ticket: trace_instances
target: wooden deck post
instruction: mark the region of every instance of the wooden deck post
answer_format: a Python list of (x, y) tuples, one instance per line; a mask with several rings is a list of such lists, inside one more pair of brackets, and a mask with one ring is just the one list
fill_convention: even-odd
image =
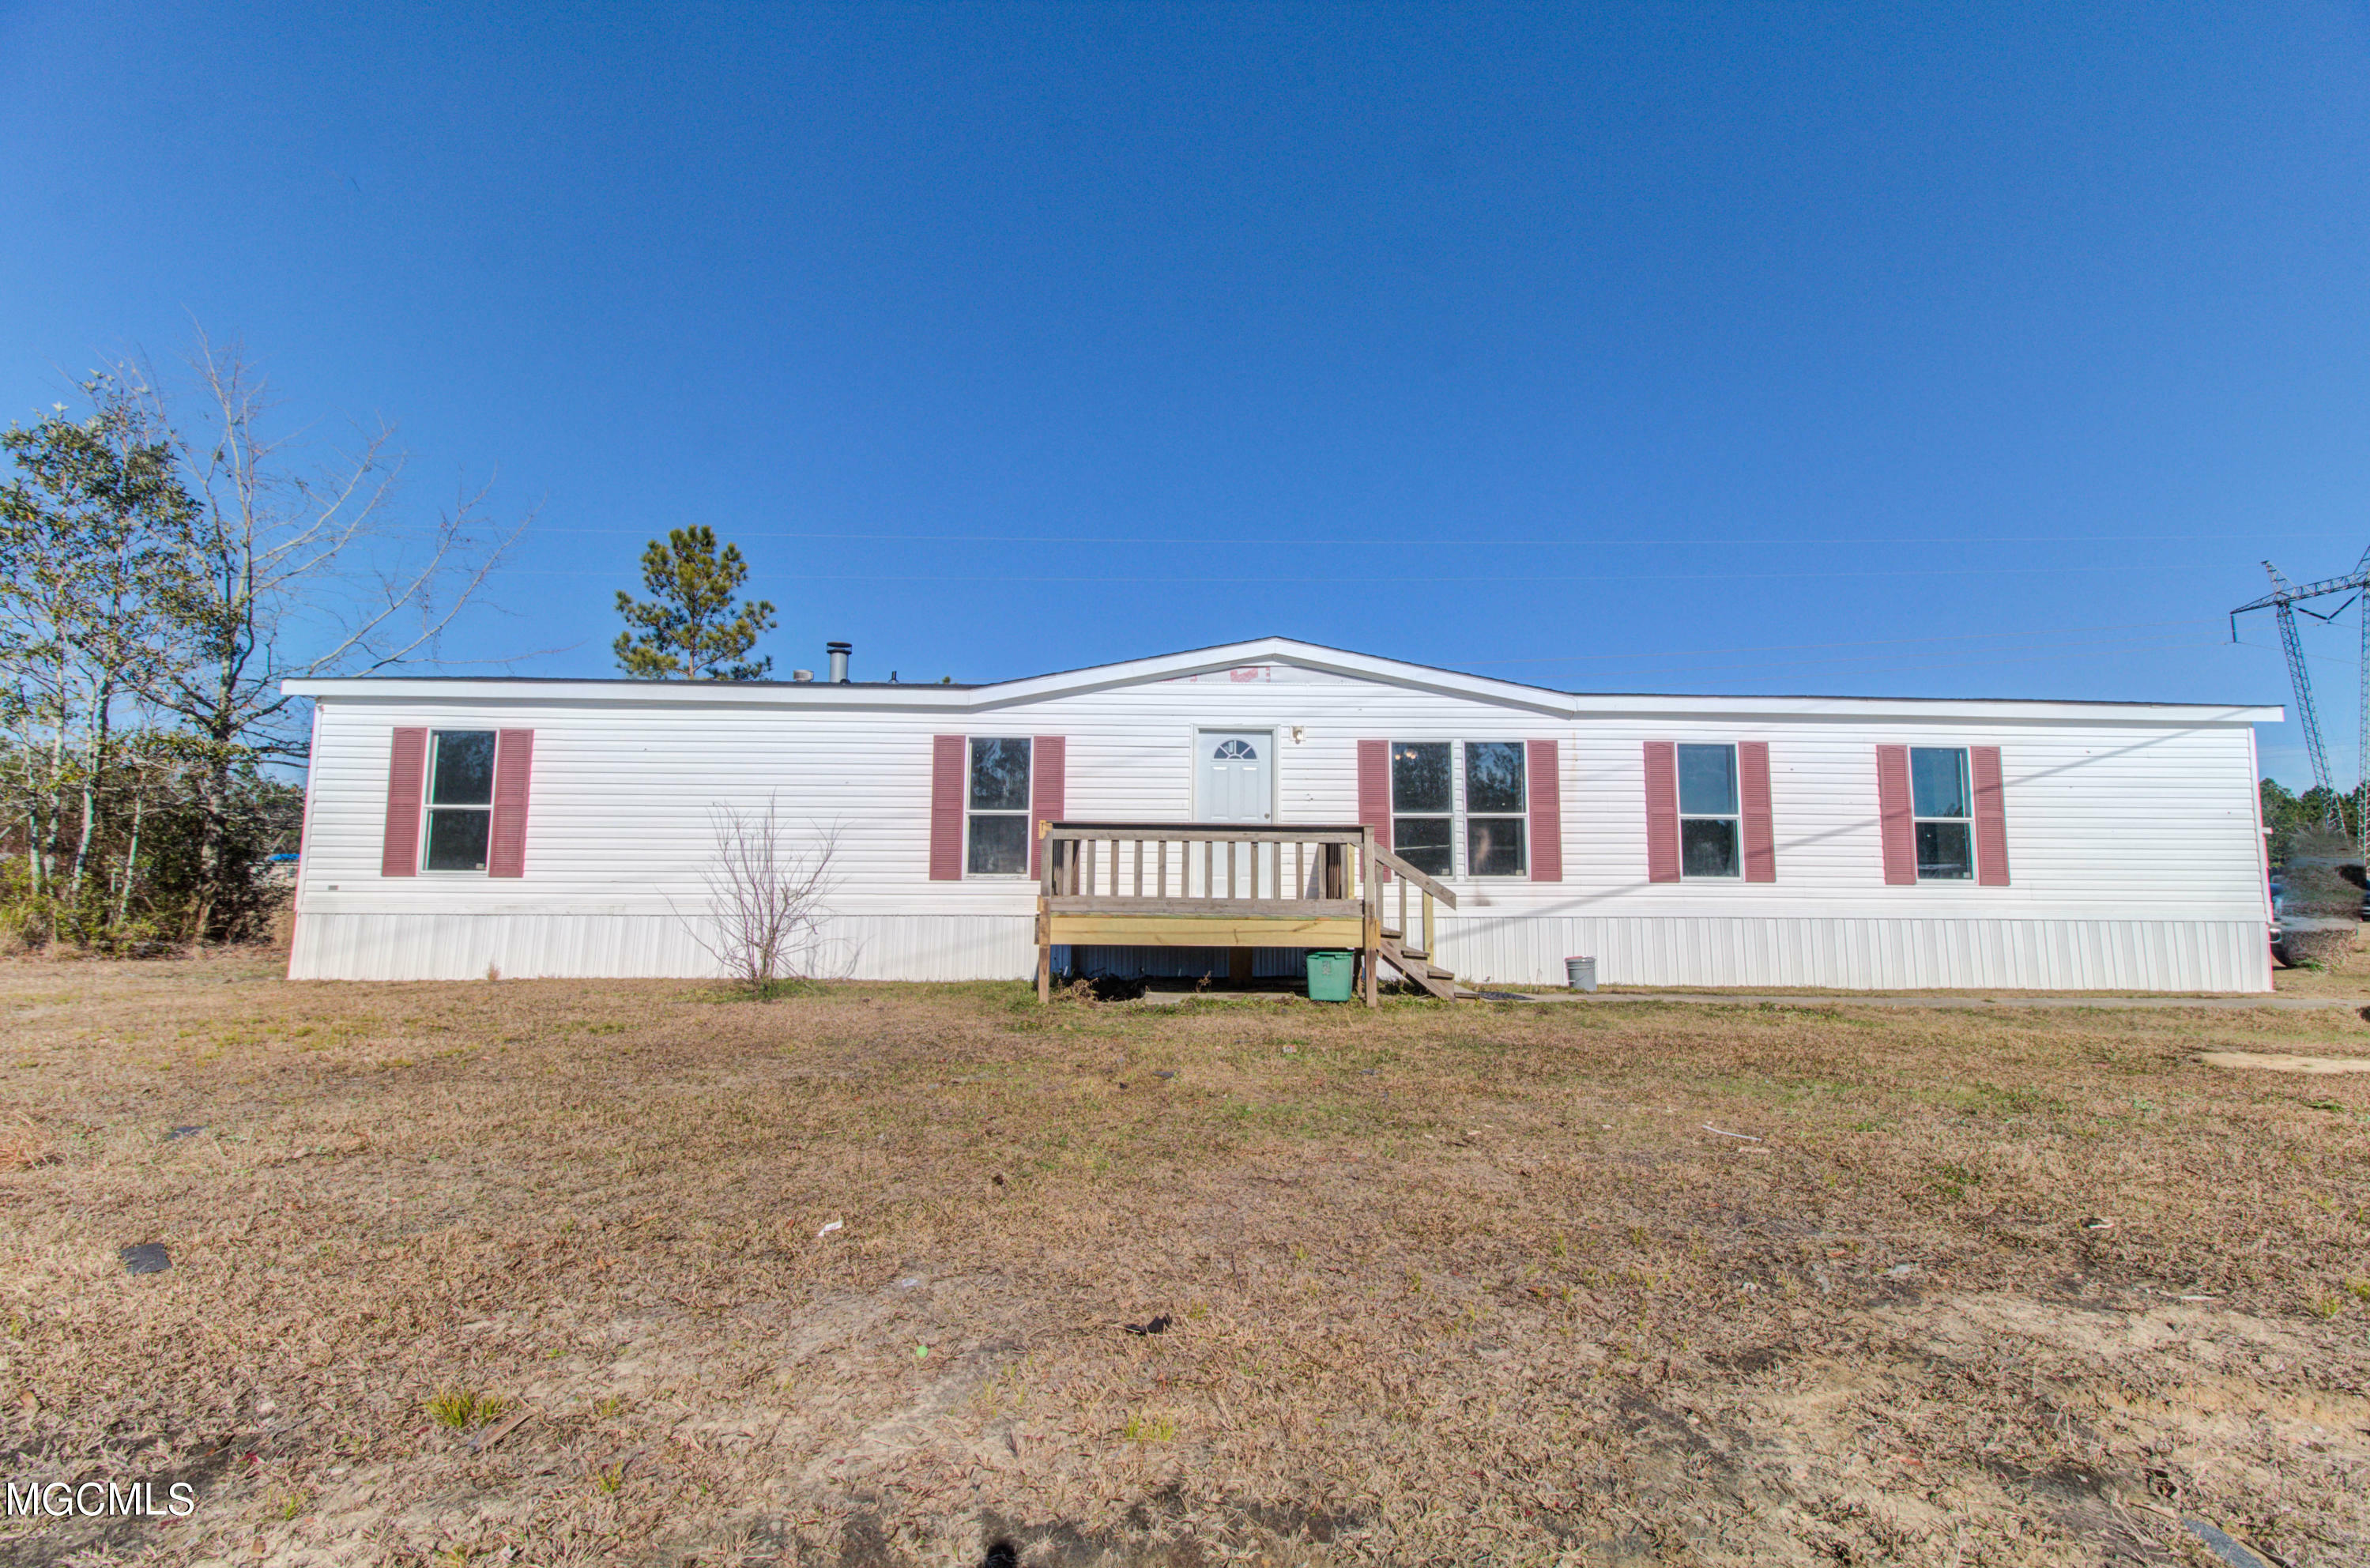
[(1375, 890), (1372, 828), (1361, 835), (1359, 873), (1363, 903), (1363, 916), (1362, 923), (1362, 961), (1363, 1000), (1370, 1010), (1378, 1008), (1379, 903)]
[(1041, 1004), (1051, 1002), (1051, 963), (1052, 945), (1049, 940), (1051, 920), (1045, 899), (1041, 896), (1036, 919), (1036, 932), (1038, 951), (1035, 975), (1037, 997)]
[[(1041, 1005), (1049, 1004), (1051, 997), (1051, 919), (1050, 898), (1056, 882), (1055, 867), (1062, 847), (1060, 841), (1041, 842), (1041, 890), (1037, 903), (1036, 931), (1038, 952), (1036, 974), (1037, 997)], [(1041, 821), (1036, 826), (1039, 838), (1043, 841), (1050, 825)]]

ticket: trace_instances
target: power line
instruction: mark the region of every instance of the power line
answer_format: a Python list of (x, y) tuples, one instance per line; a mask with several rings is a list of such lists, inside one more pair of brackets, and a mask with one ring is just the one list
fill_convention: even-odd
[[(2183, 564), (2120, 564), (2101, 566), (1908, 568), (1875, 570), (1688, 573), (1496, 573), (1459, 576), (1425, 575), (1423, 584), (1453, 583), (1509, 585), (1525, 583), (1771, 581), (2005, 575), (2067, 575), (2080, 573), (2210, 571), (2227, 572), (2227, 563), (2206, 562)], [(881, 582), (967, 584), (1200, 585), (1264, 584), (1298, 588), (1306, 585), (1305, 576), (1279, 571), (1271, 574), (1213, 576), (1000, 574), (800, 573), (800, 581), (812, 582)], [(616, 580), (618, 571), (504, 567), (505, 575), (592, 577)]]
[(2130, 629), (2147, 629), (2217, 622), (2221, 617), (2190, 617), (2181, 619), (1986, 633), (1971, 633), (1916, 639), (1864, 640), (1829, 642), (1778, 645), (1753, 645), (1671, 652), (1628, 652), (1564, 656), (1464, 660), (1462, 665), (1542, 664), (1603, 661), (1701, 657), (1722, 654), (1773, 651), (1821, 651), (1839, 648), (1909, 646), (1943, 642), (2014, 639)]
[[(1960, 545), (2207, 542), (2249, 543), (2267, 536), (2302, 539), (2353, 536), (2338, 531), (2308, 531), (2267, 535), (2261, 533), (2170, 535), (2156, 532), (2119, 535), (1844, 536), (1796, 538), (1770, 536), (1593, 538), (1499, 538), (1432, 536), (1419, 538), (1390, 538), (1364, 536), (1335, 537), (1271, 535), (1251, 536), (1055, 535), (886, 534), (827, 531), (733, 531), (731, 538), (887, 543), (1064, 544), (1106, 546), (1394, 547), (1427, 548), (1491, 546), (1535, 548), (1582, 548), (1693, 546), (1789, 548), (1809, 545), (1883, 545), (1911, 547)], [(653, 537), (648, 528), (569, 527), (555, 534)]]
[[(2019, 663), (2043, 663), (2070, 658), (2093, 658), (2123, 651), (2169, 649), (2199, 650), (2228, 646), (2222, 642), (2167, 641), (2137, 641), (2077, 645), (2031, 653), (2016, 652), (1969, 658), (1946, 655), (1908, 655), (1890, 660), (1893, 667), (1927, 670), (1983, 667)], [(1863, 657), (1811, 661), (1754, 661), (1749, 663), (1690, 666), (1650, 672), (1658, 678), (1746, 669), (1773, 670), (1868, 663), (1887, 656), (1871, 654)]]
[[(2355, 669), (2360, 668), (2360, 661), (2325, 654), (2307, 652), (2303, 655), (2308, 661)], [(2271, 645), (2258, 644), (2241, 640), (2234, 640), (2229, 645), (2278, 652), (2284, 650)]]

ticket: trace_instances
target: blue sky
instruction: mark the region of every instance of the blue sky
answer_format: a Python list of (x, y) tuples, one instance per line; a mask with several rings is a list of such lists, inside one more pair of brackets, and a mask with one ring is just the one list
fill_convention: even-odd
[[(2268, 621), (2230, 647), (2223, 611), (2261, 591), (2265, 554), (2300, 579), (2347, 571), (2370, 531), (2370, 6), (1149, 6), (1113, 4), (525, 9), (13, 5), (0, 15), (0, 415), (29, 418), (104, 352), (178, 351), (194, 317), (264, 359), (297, 418), (398, 420), (427, 507), (466, 469), (541, 520), (451, 652), (539, 674), (609, 674), (614, 596), (652, 532), (703, 522), (741, 543), (783, 623), (769, 646), (785, 672), (850, 639), (863, 677), (992, 679), (1271, 632), (1577, 689), (2286, 700)], [(2352, 779), (2356, 631), (2314, 629), (2325, 718)], [(2268, 770), (2303, 776), (2289, 725), (2262, 734)]]

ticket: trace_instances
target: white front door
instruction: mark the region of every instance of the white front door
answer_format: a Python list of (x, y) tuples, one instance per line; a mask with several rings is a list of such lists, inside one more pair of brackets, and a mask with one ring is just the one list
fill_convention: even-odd
[(1268, 732), (1198, 732), (1195, 790), (1195, 819), (1205, 823), (1267, 824), (1272, 820), (1272, 734)]

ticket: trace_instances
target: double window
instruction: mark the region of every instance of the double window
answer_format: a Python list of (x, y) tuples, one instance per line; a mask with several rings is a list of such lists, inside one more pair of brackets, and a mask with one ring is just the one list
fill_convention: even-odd
[(497, 733), (486, 731), (438, 731), (431, 732), (422, 867), (429, 871), (486, 871), (493, 801)]
[[(1431, 876), (1454, 876), (1458, 819), (1462, 816), (1466, 874), (1477, 877), (1519, 877), (1527, 873), (1526, 749), (1521, 742), (1393, 742), (1390, 748), (1392, 847), (1400, 858)], [(1460, 813), (1455, 791), (1461, 751), (1463, 801)]]
[(1741, 873), (1739, 794), (1736, 747), (1731, 744), (1679, 744), (1676, 747), (1682, 875), (1688, 878), (1737, 878)]
[(1971, 880), (1974, 874), (1971, 791), (1967, 752), (1964, 748), (1911, 747), (1910, 761), (1917, 876), (1921, 880)]
[(1024, 738), (974, 738), (970, 741), (967, 824), (967, 872), (983, 876), (1026, 876), (1030, 861), (1031, 773), (1031, 740)]

